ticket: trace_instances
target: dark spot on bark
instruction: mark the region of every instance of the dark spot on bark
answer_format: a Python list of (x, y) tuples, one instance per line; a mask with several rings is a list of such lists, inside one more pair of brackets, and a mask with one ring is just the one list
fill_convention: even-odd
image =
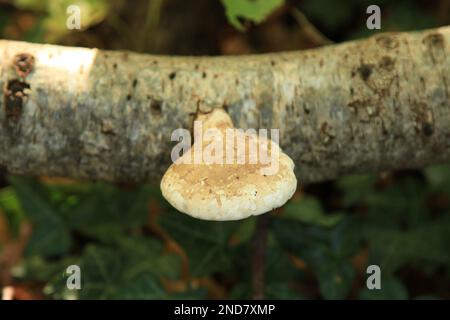
[(35, 60), (33, 56), (31, 54), (27, 53), (19, 53), (14, 56), (13, 60), (13, 64), (16, 71), (19, 77), (25, 78), (27, 76), (33, 71), (34, 67)]
[(429, 136), (433, 134), (434, 130), (434, 117), (432, 112), (427, 104), (423, 102), (416, 101), (412, 101), (411, 106), (412, 110), (414, 114), (415, 128), (418, 133), (422, 132), (425, 136)]
[(150, 104), (150, 110), (152, 114), (152, 115), (156, 116), (160, 116), (162, 112), (162, 102), (157, 100), (152, 100)]
[(272, 97), (267, 94), (262, 94), (261, 99), (264, 102), (256, 105), (259, 110), (260, 117), (259, 126), (260, 126), (264, 128), (268, 128), (272, 127), (271, 122), (273, 118), (273, 105), (269, 102)]
[(115, 69), (116, 70), (118, 66), (117, 63), (114, 63), (113, 65), (113, 69)]
[(444, 45), (445, 40), (442, 34), (438, 33), (433, 33), (424, 37), (423, 42), (425, 44), (430, 46), (439, 47), (443, 47)]
[(103, 121), (101, 125), (101, 133), (105, 134), (106, 135), (113, 135), (115, 134), (114, 127), (111, 121)]
[(202, 74), (202, 78), (206, 78), (207, 76), (206, 72), (203, 72)]
[(235, 84), (238, 85), (240, 84), (238, 83), (240, 83), (238, 78), (235, 79)]
[(129, 101), (131, 100), (132, 96), (133, 95), (129, 94), (126, 96), (126, 100)]
[(391, 35), (386, 34), (384, 35), (379, 36), (376, 38), (376, 42), (381, 46), (386, 49), (394, 49), (398, 47), (398, 41), (395, 37)]
[(394, 68), (395, 63), (393, 59), (388, 56), (383, 56), (380, 61), (379, 63), (379, 67), (387, 71), (392, 71)]
[(432, 135), (434, 131), (433, 129), (433, 125), (429, 123), (424, 123), (422, 128), (424, 133), (426, 136), (430, 136)]
[(310, 112), (310, 108), (305, 104), (303, 104), (303, 109), (305, 113), (305, 114), (309, 114)]
[(17, 121), (20, 117), (22, 113), (24, 100), (28, 97), (27, 89), (30, 89), (30, 85), (28, 83), (15, 79), (8, 81), (8, 82), (4, 91), (4, 97), (5, 113), (8, 119), (13, 119)]
[(325, 120), (320, 126), (320, 130), (323, 136), (322, 141), (322, 143), (327, 144), (329, 144), (334, 137), (334, 136), (332, 133), (332, 128)]
[(350, 91), (350, 95), (353, 96), (354, 94), (354, 90), (351, 86)]
[(347, 105), (350, 109), (352, 112), (356, 114), (358, 111), (358, 109), (366, 107), (371, 105), (371, 102), (368, 100), (360, 100), (356, 99), (358, 100), (354, 100), (348, 103)]
[(426, 85), (425, 80), (422, 76), (418, 79), (420, 79), (420, 82), (423, 89), (424, 91), (426, 89)]
[(362, 79), (362, 80), (367, 81), (372, 73), (372, 65), (364, 64), (362, 64), (357, 70), (359, 74)]
[(271, 61), (271, 66), (275, 66), (276, 64), (276, 62), (272, 60)]
[(170, 80), (174, 80), (176, 76), (176, 72), (173, 72), (169, 74), (169, 78)]
[(132, 85), (133, 89), (134, 88), (137, 86), (138, 80), (136, 79), (134, 79)]
[(218, 74), (214, 74), (213, 77), (215, 79), (219, 78), (218, 77)]
[(444, 61), (446, 57), (445, 50), (445, 40), (442, 34), (438, 33), (431, 33), (424, 37), (422, 41), (425, 46), (427, 47), (432, 64), (436, 64)]

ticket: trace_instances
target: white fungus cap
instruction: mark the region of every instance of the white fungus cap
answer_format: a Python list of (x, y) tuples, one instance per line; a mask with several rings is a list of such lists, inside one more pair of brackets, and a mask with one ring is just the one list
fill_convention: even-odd
[[(226, 151), (222, 152), (224, 159), (223, 164), (208, 164), (203, 161), (199, 164), (191, 163), (183, 163), (186, 157), (193, 157), (196, 141), (191, 149), (171, 165), (163, 177), (161, 183), (162, 194), (173, 207), (182, 212), (197, 218), (207, 220), (237, 220), (265, 213), (286, 203), (294, 194), (297, 186), (297, 182), (294, 172), (294, 163), (287, 155), (283, 153), (277, 144), (271, 140), (262, 138), (254, 134), (245, 134), (246, 140), (246, 160), (244, 164), (237, 164), (236, 142), (234, 146), (234, 163), (228, 165), (225, 161)], [(271, 161), (277, 161), (277, 171), (273, 174), (266, 174), (263, 169), (274, 164), (262, 163), (251, 164), (248, 160), (249, 142), (257, 140), (258, 146), (266, 144), (270, 152), (277, 151), (279, 156)], [(225, 132), (226, 128), (233, 128), (232, 122), (227, 113), (221, 109), (215, 109), (212, 113), (203, 118), (203, 128), (218, 128), (221, 132)], [(207, 140), (202, 140), (203, 148), (210, 143), (218, 143), (217, 139), (225, 139), (225, 135)], [(243, 135), (238, 131), (237, 135)]]

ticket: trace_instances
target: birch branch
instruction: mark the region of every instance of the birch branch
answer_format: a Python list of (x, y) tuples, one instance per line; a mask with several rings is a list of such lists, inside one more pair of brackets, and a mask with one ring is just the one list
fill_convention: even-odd
[[(0, 40), (0, 86), (3, 90), (3, 97), (0, 101), (0, 164), (14, 174), (63, 176), (81, 179), (115, 181), (157, 181), (170, 163), (170, 152), (175, 143), (170, 141), (171, 132), (177, 128), (191, 128), (196, 111), (209, 111), (213, 108), (225, 106), (239, 128), (280, 128), (280, 145), (295, 161), (299, 180), (304, 184), (337, 177), (344, 174), (420, 167), (430, 164), (450, 160), (450, 107), (449, 94), (450, 56), (450, 26), (416, 33), (380, 34), (367, 39), (305, 51), (233, 57), (172, 57), (37, 44)], [(27, 70), (31, 62), (34, 57), (34, 69)]]

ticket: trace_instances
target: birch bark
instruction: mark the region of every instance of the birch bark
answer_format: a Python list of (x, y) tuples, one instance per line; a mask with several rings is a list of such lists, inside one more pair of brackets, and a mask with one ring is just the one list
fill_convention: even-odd
[[(309, 183), (337, 177), (345, 174), (418, 167), (450, 160), (450, 104), (449, 97), (450, 53), (450, 26), (421, 32), (382, 34), (363, 40), (305, 51), (234, 57), (172, 57), (36, 44), (0, 40), (0, 87), (4, 90), (0, 102), (0, 164), (14, 174), (63, 176), (81, 179), (115, 181), (156, 182), (170, 164), (170, 152), (175, 143), (170, 141), (171, 132), (177, 128), (191, 129), (195, 113), (225, 106), (238, 128), (279, 128), (281, 147), (294, 159), (300, 183)], [(32, 72), (24, 71), (15, 57), (24, 52), (35, 59)]]

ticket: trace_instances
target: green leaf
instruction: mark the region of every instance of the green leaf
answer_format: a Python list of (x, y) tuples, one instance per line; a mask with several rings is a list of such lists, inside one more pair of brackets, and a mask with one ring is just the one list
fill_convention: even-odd
[(442, 219), (408, 230), (403, 230), (372, 227), (365, 230), (364, 235), (369, 243), (370, 249), (371, 261), (376, 264), (380, 265), (383, 271), (392, 273), (403, 266), (413, 264), (427, 266), (429, 267), (450, 264), (450, 254), (448, 250), (448, 243), (450, 243), (450, 219)]
[(401, 31), (405, 31), (418, 30), (435, 27), (437, 26), (436, 19), (432, 15), (419, 5), (417, 3), (409, 1), (397, 1), (392, 4), (391, 11), (386, 20), (384, 28), (392, 30)]
[(123, 274), (126, 261), (123, 260), (121, 255), (112, 248), (100, 246), (90, 245), (83, 251), (82, 265), (80, 266), (82, 271), (82, 289), (80, 293), (80, 298), (85, 299), (110, 299), (119, 293), (119, 288), (122, 283), (122, 274)]
[(307, 0), (302, 7), (302, 9), (307, 17), (312, 19), (317, 20), (329, 31), (333, 31), (337, 30), (347, 23), (351, 20), (354, 4), (350, 1), (321, 0)]
[(203, 289), (196, 289), (188, 288), (186, 291), (169, 294), (163, 287), (157, 277), (150, 273), (146, 272), (138, 275), (133, 278), (126, 281), (120, 288), (117, 294), (113, 297), (114, 299), (135, 300), (143, 300), (166, 299), (205, 299), (206, 294), (207, 292)]
[(117, 244), (116, 249), (123, 253), (123, 256), (126, 261), (127, 267), (124, 274), (124, 278), (132, 278), (141, 273), (150, 273), (158, 277), (165, 277), (174, 279), (179, 276), (181, 262), (179, 257), (171, 254), (163, 254), (163, 248), (162, 243), (151, 238), (136, 236), (132, 237), (128, 236), (119, 240)]
[[(290, 286), (299, 274), (303, 276), (294, 266), (289, 257), (282, 249), (279, 244), (274, 238), (271, 232), (269, 232), (265, 261), (265, 294), (268, 299), (299, 299), (304, 297)], [(252, 295), (252, 290), (251, 286), (252, 280), (252, 270), (249, 265), (253, 257), (253, 247), (248, 245), (242, 245), (237, 248), (234, 248), (232, 252), (233, 264), (233, 268), (230, 273), (235, 277), (236, 286), (234, 286), (230, 295), (232, 299), (249, 299)]]
[(438, 189), (444, 189), (444, 191), (450, 192), (450, 167), (449, 163), (444, 165), (437, 165), (426, 168), (423, 170), (426, 177), (428, 181), (432, 188)]
[[(81, 29), (83, 30), (104, 20), (108, 12), (108, 8), (109, 8), (107, 0), (60, 0), (56, 1), (52, 0), (15, 0), (15, 5), (21, 8), (41, 13), (45, 13), (46, 15), (38, 27), (38, 33), (40, 34), (45, 32), (47, 42), (55, 42), (72, 31), (67, 28), (66, 23), (69, 16), (67, 12), (67, 8), (72, 5), (78, 6), (80, 10)], [(33, 40), (37, 40), (41, 35), (33, 34), (26, 35)]]
[(24, 217), (24, 213), (16, 194), (11, 186), (0, 190), (0, 209), (2, 209), (8, 223), (8, 228), (13, 237), (17, 238), (19, 234), (21, 223)]
[(33, 233), (27, 248), (26, 253), (30, 255), (36, 254), (40, 254), (44, 256), (58, 255), (66, 252), (70, 249), (71, 243), (71, 236), (68, 230), (64, 224), (61, 218), (50, 203), (48, 196), (44, 187), (32, 179), (15, 177), (10, 177), (10, 181), (20, 201), (21, 206), (33, 225)]
[(71, 300), (78, 298), (78, 290), (69, 290), (66, 283), (67, 279), (66, 271), (68, 266), (75, 265), (80, 265), (80, 257), (72, 256), (67, 256), (63, 258), (55, 260), (44, 259), (42, 256), (38, 256), (34, 256), (26, 257), (21, 266), (15, 269), (16, 271), (14, 274), (15, 277), (24, 281), (37, 281), (46, 283), (43, 289), (43, 292), (47, 297), (60, 300), (60, 299)]
[(232, 236), (236, 238), (237, 242), (237, 243), (241, 244), (249, 241), (252, 237), (253, 236), (256, 225), (257, 217), (253, 216), (243, 220), (239, 221), (239, 225), (236, 230), (236, 232)]
[(283, 217), (288, 218), (295, 219), (302, 222), (307, 223), (330, 227), (336, 224), (343, 218), (342, 214), (325, 215), (322, 208), (320, 203), (315, 197), (306, 196), (299, 200), (293, 200), (287, 203), (284, 208), (283, 213)]
[(3, 34), (4, 29), (10, 24), (13, 17), (11, 17), (8, 13), (4, 12), (0, 12), (0, 35), (1, 37), (5, 37)]
[(33, 255), (25, 258), (19, 268), (14, 269), (14, 276), (22, 280), (28, 280), (41, 281), (45, 282), (57, 275), (63, 275), (67, 267), (72, 264), (76, 263), (77, 259), (73, 257), (66, 257), (63, 259), (54, 260), (46, 259), (42, 256), (38, 255)]
[(28, 10), (39, 11), (43, 11), (47, 8), (48, 0), (14, 0), (14, 4), (19, 8)]
[(304, 297), (299, 293), (295, 291), (286, 283), (268, 283), (265, 288), (265, 297), (266, 299), (289, 300), (295, 300), (304, 299)]
[(338, 299), (345, 298), (351, 287), (354, 276), (354, 272), (349, 259), (358, 251), (360, 235), (355, 225), (348, 219), (344, 219), (332, 228), (321, 227), (313, 225), (309, 225), (290, 219), (281, 219), (273, 220), (273, 232), (282, 247), (289, 252), (303, 259), (315, 273), (319, 282), (321, 293), (324, 298), (331, 299)]
[(360, 203), (364, 201), (373, 194), (374, 190), (374, 186), (377, 178), (373, 175), (351, 175), (340, 178), (336, 183), (338, 187), (343, 193), (342, 200), (346, 206), (351, 206)]
[(336, 259), (330, 259), (325, 262), (327, 263), (314, 267), (317, 268), (316, 272), (319, 282), (319, 286), (321, 294), (325, 299), (344, 299), (350, 291), (354, 277), (354, 270), (350, 262), (346, 260)]
[(147, 222), (148, 212), (149, 191), (145, 186), (135, 190), (122, 190), (113, 186), (105, 184), (96, 184), (91, 186), (90, 190), (80, 195), (77, 201), (77, 205), (66, 212), (66, 218), (69, 227), (74, 229), (85, 236), (92, 237), (106, 243), (109, 243), (121, 238), (131, 229), (141, 227)]
[(231, 236), (238, 226), (238, 222), (220, 222), (204, 221), (195, 219), (183, 214), (170, 212), (162, 215), (159, 219), (160, 223), (170, 234), (185, 250), (189, 258), (190, 270), (193, 276), (203, 276), (208, 275), (219, 270), (225, 270), (231, 266), (228, 244)]
[(122, 286), (118, 292), (114, 297), (116, 299), (132, 300), (157, 299), (167, 299), (168, 295), (162, 287), (160, 283), (153, 275), (149, 274), (141, 274), (128, 281)]
[(242, 23), (242, 19), (250, 20), (256, 23), (259, 23), (266, 19), (268, 15), (283, 4), (285, 0), (221, 0), (225, 8), (227, 18), (230, 23), (237, 29), (242, 31), (245, 29)]
[(160, 242), (150, 238), (138, 237), (133, 237), (119, 241), (119, 246), (89, 245), (83, 252), (81, 269), (83, 273), (80, 298), (85, 299), (135, 299), (168, 298), (160, 282), (161, 277), (175, 278), (179, 275), (180, 265), (180, 259), (172, 255), (163, 254), (163, 248)]

